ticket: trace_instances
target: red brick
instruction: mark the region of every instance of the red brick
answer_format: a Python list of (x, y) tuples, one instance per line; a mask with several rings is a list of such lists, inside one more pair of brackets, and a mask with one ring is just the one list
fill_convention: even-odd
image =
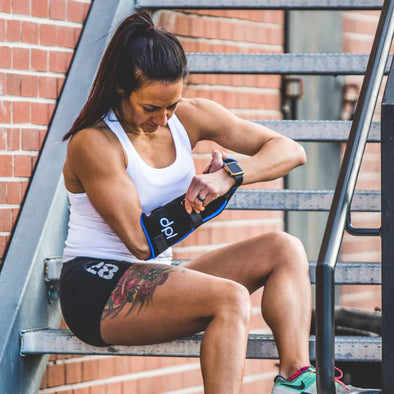
[(0, 3), (0, 12), (9, 13), (10, 15), (12, 8), (12, 0), (2, 0)]
[(98, 364), (98, 360), (92, 360), (88, 362), (84, 362), (82, 366), (82, 381), (86, 381), (93, 380), (97, 378)]
[(59, 26), (58, 28), (59, 44), (61, 44), (61, 46), (74, 49), (76, 45), (79, 36), (75, 36), (74, 32), (74, 28), (63, 26)]
[(54, 46), (58, 45), (58, 27), (54, 25), (46, 24), (42, 24), (40, 27), (40, 43), (41, 45), (50, 46)]
[(6, 202), (7, 198), (7, 182), (1, 181), (0, 184), (0, 204), (4, 204)]
[(41, 17), (48, 17), (49, 6), (48, 5), (48, 0), (33, 0), (31, 6), (31, 14), (32, 16)]
[(11, 103), (8, 101), (0, 101), (0, 122), (3, 123), (10, 123), (11, 121)]
[(60, 386), (65, 384), (65, 365), (64, 363), (60, 363), (58, 364), (51, 364), (47, 367), (48, 369), (48, 387)]
[(10, 155), (0, 155), (0, 177), (8, 177), (12, 176), (12, 156)]
[(7, 130), (7, 150), (10, 151), (20, 150), (20, 137), (21, 133), (19, 128), (13, 128)]
[(17, 74), (5, 74), (6, 77), (5, 94), (10, 95), (20, 96), (21, 94), (21, 76)]
[(10, 237), (9, 235), (0, 235), (0, 255), (3, 260), (4, 257), (4, 253), (9, 241)]
[(55, 72), (66, 73), (68, 70), (69, 65), (72, 57), (71, 53), (55, 51), (51, 51), (49, 55), (49, 69), (51, 72)]
[(21, 196), (22, 200), (24, 199), (29, 183), (28, 181), (22, 181), (21, 184)]
[(73, 394), (91, 394), (89, 388), (78, 388), (80, 389), (75, 389), (73, 390)]
[(66, 371), (65, 369), (66, 377), (66, 384), (77, 383), (82, 381), (82, 366), (81, 362), (74, 362), (66, 364)]
[(12, 209), (6, 208), (0, 208), (0, 231), (11, 231), (12, 227)]
[(44, 50), (36, 49), (32, 48), (34, 49), (31, 49), (31, 68), (32, 70), (41, 71), (48, 71), (48, 51)]
[(13, 109), (13, 114), (12, 112), (13, 118), (13, 123), (26, 123), (30, 122), (30, 103), (26, 101), (17, 101), (19, 102), (14, 102), (12, 107)]
[(6, 38), (6, 22), (3, 18), (1, 21), (0, 19), (0, 42), (4, 42), (6, 41), (5, 36)]
[(13, 12), (14, 14), (18, 14), (29, 15), (30, 13), (30, 0), (12, 0), (13, 4)]
[(85, 21), (89, 11), (91, 4), (92, 3), (82, 3), (83, 7), (83, 21)]
[(29, 49), (25, 48), (13, 48), (12, 53), (13, 68), (15, 69), (22, 70), (28, 70), (29, 68), (29, 62), (30, 58)]
[(49, 17), (52, 19), (56, 19), (65, 20), (66, 18), (66, 1), (64, 0), (50, 0), (49, 7)]
[(38, 91), (38, 78), (35, 76), (28, 75), (24, 75), (22, 76), (21, 77), (21, 95), (27, 97), (37, 97)]
[(11, 61), (12, 55), (11, 48), (9, 47), (0, 47), (0, 68), (10, 69), (11, 67)]
[(354, 33), (364, 35), (370, 35), (372, 39), (375, 34), (377, 26), (377, 19), (376, 21), (368, 20), (363, 20), (362, 23), (356, 18), (343, 17), (343, 31), (346, 33)]
[(6, 33), (7, 41), (12, 42), (19, 42), (21, 39), (21, 22), (16, 20), (7, 20), (6, 27)]
[(40, 97), (45, 98), (54, 98), (54, 99), (58, 97), (58, 79), (53, 77), (39, 77), (39, 93)]
[(9, 204), (20, 204), (21, 202), (21, 187), (20, 182), (7, 182), (7, 195), (6, 202)]
[(57, 97), (59, 97), (63, 87), (65, 81), (65, 77), (59, 77), (61, 78), (57, 78)]
[(22, 150), (27, 151), (31, 150), (34, 151), (39, 151), (41, 147), (42, 142), (41, 139), (41, 130), (35, 129), (22, 129)]
[(91, 386), (89, 392), (89, 394), (107, 394), (108, 392), (105, 385), (100, 385), (98, 386)]
[(73, 31), (73, 36), (74, 48), (78, 42), (80, 35), (82, 31), (82, 28), (74, 28)]
[(50, 104), (46, 103), (31, 103), (31, 123), (35, 124), (46, 125), (48, 124), (52, 115), (52, 113), (54, 106)]
[(44, 129), (40, 130), (40, 145), (42, 146), (44, 141), (46, 137), (47, 131), (47, 129)]
[(86, 14), (83, 3), (77, 1), (69, 0), (68, 3), (67, 16), (68, 14), (68, 20), (76, 22), (83, 22), (85, 18)]
[(28, 155), (16, 155), (14, 158), (14, 175), (17, 177), (27, 177), (31, 176), (32, 172), (32, 156)]
[(38, 24), (37, 23), (27, 22), (22, 22), (22, 31), (21, 35), (23, 43), (24, 42), (34, 44), (38, 44), (39, 42), (38, 28)]

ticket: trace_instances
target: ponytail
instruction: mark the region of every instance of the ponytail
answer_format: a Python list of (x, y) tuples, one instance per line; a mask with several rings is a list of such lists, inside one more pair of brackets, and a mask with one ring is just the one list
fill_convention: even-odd
[(145, 11), (140, 11), (126, 18), (117, 29), (104, 54), (91, 89), (89, 96), (81, 112), (68, 132), (63, 136), (63, 142), (82, 129), (93, 125), (102, 120), (109, 110), (118, 108), (122, 98), (127, 97), (141, 86), (145, 80), (164, 82), (175, 82), (187, 76), (187, 69), (185, 53), (178, 39), (172, 34), (155, 26), (149, 13)]

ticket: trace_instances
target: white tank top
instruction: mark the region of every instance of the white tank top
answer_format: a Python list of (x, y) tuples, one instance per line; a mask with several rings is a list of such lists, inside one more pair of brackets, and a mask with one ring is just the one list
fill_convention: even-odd
[[(107, 125), (117, 137), (126, 153), (128, 161), (127, 173), (137, 188), (143, 212), (148, 213), (154, 209), (167, 203), (180, 195), (185, 193), (195, 173), (194, 165), (191, 152), (192, 148), (187, 132), (177, 117), (173, 115), (168, 121), (168, 126), (171, 132), (176, 151), (176, 160), (166, 168), (154, 168), (148, 165), (139, 155), (113, 112), (111, 110), (104, 119)], [(86, 193), (68, 193), (70, 204), (70, 214), (68, 234), (63, 255), (64, 262), (80, 256), (108, 259), (121, 260), (132, 262), (142, 262), (130, 252), (111, 228), (98, 213), (92, 205)], [(170, 263), (172, 256), (172, 252), (170, 247), (156, 258), (148, 261)]]

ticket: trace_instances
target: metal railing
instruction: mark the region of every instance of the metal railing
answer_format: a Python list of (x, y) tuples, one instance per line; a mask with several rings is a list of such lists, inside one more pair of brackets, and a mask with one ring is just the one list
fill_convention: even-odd
[(389, 54), (394, 32), (394, 0), (385, 0), (383, 6), (365, 76), (362, 86), (342, 164), (327, 224), (318, 259), (316, 271), (316, 323), (317, 327), (316, 336), (316, 346), (317, 386), (318, 394), (335, 394), (334, 370), (335, 366), (334, 351), (335, 334), (334, 329), (335, 325), (334, 310), (335, 303), (334, 288), (334, 272), (341, 245), (345, 227), (367, 139), (384, 73), (385, 66), (388, 60)]
[(390, 393), (394, 391), (394, 361), (393, 357), (394, 349), (394, 316), (392, 312), (393, 308), (394, 290), (394, 267), (393, 263), (394, 259), (394, 191), (393, 189), (394, 169), (393, 161), (394, 155), (394, 64), (393, 62), (387, 83), (382, 105), (381, 128), (382, 126), (381, 149), (381, 185), (382, 193), (381, 198), (382, 202), (381, 206), (382, 244), (382, 358), (383, 362), (382, 369), (382, 387), (384, 393)]

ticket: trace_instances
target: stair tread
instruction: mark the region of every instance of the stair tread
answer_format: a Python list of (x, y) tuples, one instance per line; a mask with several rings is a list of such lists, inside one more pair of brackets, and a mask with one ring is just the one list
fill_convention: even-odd
[[(84, 343), (74, 336), (69, 330), (49, 329), (34, 329), (21, 332), (21, 355), (49, 353), (54, 354), (84, 354), (107, 355), (148, 356), (193, 357), (199, 357), (202, 333), (160, 344), (141, 346), (119, 346), (95, 347)], [(376, 361), (381, 359), (381, 337), (357, 336), (336, 336), (336, 360), (353, 360)], [(261, 359), (259, 358), (277, 359), (278, 357), (273, 335), (250, 333), (248, 341), (247, 358)], [(310, 336), (310, 353), (311, 359), (315, 359), (315, 336)]]
[[(341, 75), (360, 75), (365, 73), (369, 55), (359, 54), (345, 54), (341, 53), (335, 54), (305, 53), (256, 54), (206, 53), (187, 53), (188, 67), (190, 73), (215, 74), (241, 74), (245, 73), (252, 74), (271, 74), (324, 75), (328, 74)], [(385, 72), (388, 73), (391, 62), (388, 60)]]
[[(348, 121), (316, 120), (317, 121), (305, 120), (252, 120), (257, 123), (273, 129), (281, 134), (298, 141), (341, 142), (347, 142), (352, 122)], [(373, 122), (370, 129), (368, 137), (368, 142), (380, 142), (380, 122)]]
[[(335, 284), (372, 284), (377, 285), (381, 284), (381, 264), (377, 262), (343, 262), (341, 261), (337, 263), (335, 273)], [(62, 264), (62, 257), (54, 257), (46, 260), (46, 282), (54, 282), (59, 281)], [(311, 261), (309, 265), (310, 280), (312, 284), (316, 283), (316, 278), (315, 274), (316, 266), (316, 261)], [(187, 260), (174, 259), (174, 264), (179, 264)]]
[(245, 0), (241, 1), (237, 0), (201, 0), (197, 1), (193, 0), (139, 0), (135, 3), (137, 8), (171, 8), (206, 9), (216, 9), (220, 8), (231, 9), (337, 9), (382, 9), (383, 0), (340, 0), (336, 1), (328, 0), (310, 0), (306, 2), (305, 0)]
[[(291, 190), (275, 189), (255, 190), (239, 189), (234, 195), (227, 206), (226, 209), (271, 210), (286, 210), (309, 211), (329, 211), (334, 193), (332, 190)], [(352, 211), (372, 211), (376, 212), (380, 211), (380, 191), (355, 191), (351, 207)]]

